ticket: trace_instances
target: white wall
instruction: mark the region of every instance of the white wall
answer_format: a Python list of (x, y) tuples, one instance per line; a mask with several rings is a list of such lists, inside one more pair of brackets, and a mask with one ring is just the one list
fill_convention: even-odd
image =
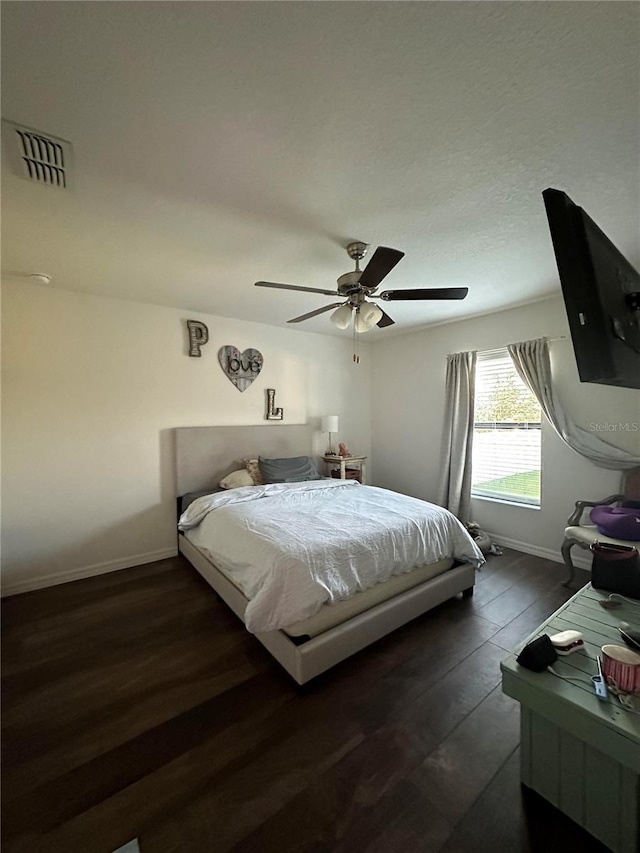
[[(487, 349), (542, 335), (568, 335), (563, 303), (557, 299), (361, 346), (362, 365), (353, 366), (350, 338), (329, 337), (149, 305), (119, 301), (10, 281), (3, 284), (2, 533), (3, 594), (133, 565), (175, 553), (174, 492), (171, 428), (188, 425), (264, 423), (264, 388), (275, 387), (277, 404), (285, 408), (285, 423), (318, 423), (321, 414), (340, 414), (340, 436), (354, 452), (369, 455), (374, 483), (433, 501), (436, 497), (444, 399), (445, 355), (462, 349)], [(596, 468), (568, 449), (545, 423), (543, 430), (542, 510), (535, 510), (474, 500), (474, 518), (498, 537), (539, 553), (558, 556), (564, 522), (577, 497), (596, 498), (617, 490), (618, 475)], [(553, 364), (565, 403), (578, 422), (640, 422), (640, 396), (637, 391), (579, 384), (569, 339), (551, 343)], [(265, 368), (249, 390), (241, 394), (226, 378), (217, 363), (217, 350), (224, 344), (258, 348), (265, 356)], [(200, 360), (187, 357), (186, 318), (204, 320), (211, 336)], [(622, 446), (639, 449), (639, 433), (609, 434)], [(317, 432), (315, 451), (321, 454), (327, 437)]]
[[(377, 484), (433, 501), (436, 497), (440, 465), (446, 354), (467, 350), (485, 350), (543, 336), (555, 337), (569, 334), (563, 303), (558, 297), (519, 308), (466, 321), (438, 326), (376, 344), (373, 348), (373, 451)], [(568, 448), (544, 420), (542, 428), (542, 503), (540, 510), (474, 499), (472, 511), (474, 519), (506, 544), (518, 542), (523, 549), (558, 559), (564, 525), (576, 499), (597, 499), (619, 490), (620, 474), (597, 468)], [(552, 367), (561, 399), (576, 422), (588, 429), (590, 423), (640, 423), (640, 392), (579, 382), (570, 338), (550, 343)], [(609, 432), (600, 436), (640, 454), (640, 432)]]
[[(354, 452), (370, 454), (370, 369), (367, 344), (361, 345), (362, 365), (353, 366), (350, 339), (330, 337), (155, 306), (86, 295), (8, 280), (3, 286), (3, 378), (2, 565), (3, 595), (156, 559), (176, 553), (175, 498), (171, 429), (178, 426), (264, 424), (265, 387), (276, 388), (276, 405), (284, 407), (284, 423), (317, 423), (322, 414), (340, 414), (340, 439)], [(217, 360), (218, 349), (225, 344), (258, 348), (264, 355), (264, 369), (248, 390), (241, 394), (223, 374)], [(209, 326), (210, 339), (200, 359), (188, 357), (185, 319), (200, 319)], [(317, 433), (315, 452), (323, 453), (327, 436)]]

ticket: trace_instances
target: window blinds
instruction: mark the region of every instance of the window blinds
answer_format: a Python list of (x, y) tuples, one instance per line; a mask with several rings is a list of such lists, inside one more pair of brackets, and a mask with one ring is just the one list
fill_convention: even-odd
[(520, 379), (506, 350), (502, 349), (478, 354), (476, 374), (475, 417), (472, 462), (472, 495), (532, 505), (540, 506), (541, 432), (541, 410), (535, 398)]

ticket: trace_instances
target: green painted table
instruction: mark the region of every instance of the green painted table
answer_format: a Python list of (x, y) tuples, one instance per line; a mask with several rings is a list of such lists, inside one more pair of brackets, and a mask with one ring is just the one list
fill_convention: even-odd
[[(609, 596), (594, 589), (589, 584), (568, 601), (502, 662), (502, 690), (521, 704), (521, 782), (535, 790), (616, 853), (638, 853), (640, 849), (640, 717), (622, 709), (613, 695), (607, 703), (597, 700), (591, 679), (597, 672), (596, 658), (602, 645), (609, 643), (623, 644), (616, 627), (622, 621), (640, 625), (640, 604), (625, 603), (617, 610), (604, 610), (597, 602)], [(544, 633), (551, 635), (569, 629), (582, 631), (585, 647), (558, 660), (553, 668), (570, 681), (566, 681), (548, 672), (535, 673), (519, 666), (515, 659), (523, 645)]]

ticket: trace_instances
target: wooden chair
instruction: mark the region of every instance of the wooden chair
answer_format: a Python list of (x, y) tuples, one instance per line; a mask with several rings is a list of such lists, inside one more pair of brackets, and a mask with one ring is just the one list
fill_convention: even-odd
[(628, 471), (625, 478), (625, 486), (624, 493), (612, 495), (597, 501), (576, 501), (574, 510), (568, 519), (564, 534), (564, 540), (561, 550), (564, 561), (570, 573), (562, 585), (569, 586), (574, 579), (575, 569), (571, 557), (571, 550), (575, 544), (587, 550), (596, 541), (623, 545), (627, 546), (631, 545), (640, 548), (640, 542), (611, 538), (600, 533), (595, 525), (589, 523), (581, 524), (583, 514), (585, 509), (601, 505), (610, 505), (624, 501), (640, 502), (640, 468), (635, 468)]

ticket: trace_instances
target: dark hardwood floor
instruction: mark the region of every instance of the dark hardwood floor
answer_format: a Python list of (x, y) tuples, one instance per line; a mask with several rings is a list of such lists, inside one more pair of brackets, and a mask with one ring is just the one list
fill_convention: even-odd
[(559, 564), (506, 550), (502, 557), (492, 557), (478, 576), (474, 598), (451, 600), (299, 689), (181, 557), (6, 599), (3, 603), (3, 848), (6, 853), (105, 853), (138, 836), (142, 853), (220, 852), (267, 853), (342, 851), (377, 853), (435, 853), (603, 850), (586, 833), (534, 794), (521, 790), (518, 775), (519, 706), (500, 692), (499, 660), (570, 596)]

